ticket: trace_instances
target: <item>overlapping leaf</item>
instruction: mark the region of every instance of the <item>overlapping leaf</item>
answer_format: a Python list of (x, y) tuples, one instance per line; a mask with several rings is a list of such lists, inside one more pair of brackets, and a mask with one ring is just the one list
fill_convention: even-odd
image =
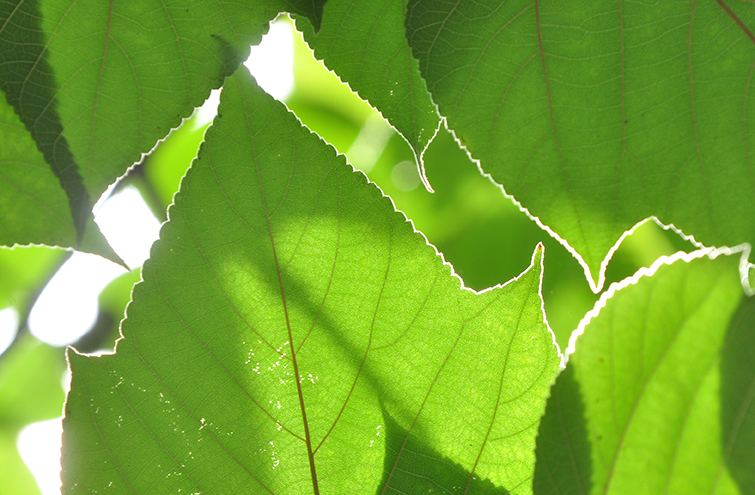
[(90, 214), (86, 219), (89, 225), (80, 244), (77, 239), (78, 235), (67, 196), (37, 148), (33, 140), (10, 106), (0, 100), (0, 213), (0, 245), (43, 243), (59, 246), (79, 246), (84, 250), (103, 254), (112, 258), (114, 254), (94, 225)]
[(755, 171), (750, 151), (755, 145), (749, 124), (755, 107), (749, 103), (755, 65), (755, 38), (750, 31), (755, 22), (755, 9), (751, 3), (668, 1), (652, 4), (633, 2), (572, 2), (412, 0), (408, 6), (407, 35), (433, 98), (454, 132), (486, 171), (534, 216), (577, 252), (596, 289), (601, 286), (607, 257), (624, 232), (652, 214), (666, 224), (673, 224), (705, 245), (755, 244)]
[(449, 268), (379, 190), (260, 89), (243, 73), (226, 81), (218, 116), (170, 211), (170, 219), (143, 270), (144, 282), (136, 287), (116, 355), (92, 359), (69, 353), (74, 379), (66, 407), (63, 466), (64, 493), (85, 493), (107, 488), (114, 493), (319, 493), (396, 493), (431, 487), (454, 493), (529, 493), (534, 465), (534, 437), (549, 385), (558, 366), (557, 349), (543, 319), (539, 290), (542, 248), (537, 250), (532, 266), (515, 281), (480, 294), (464, 289)]
[(398, 131), (412, 147), (417, 162), (422, 170), (422, 155), (439, 126), (439, 119), (406, 39), (403, 19), (405, 9), (404, 0), (329, 0), (324, 9), (322, 28), (316, 33), (300, 22), (296, 26), (303, 31), (307, 42), (314, 50), (316, 57), (320, 59), (357, 93), (377, 109)]
[[(315, 26), (319, 24), (323, 1), (269, 0), (246, 3), (206, 1), (188, 2), (115, 2), (107, 0), (57, 1), (20, 0), (0, 2), (0, 88), (31, 136), (47, 164), (46, 177), (37, 157), (27, 165), (17, 157), (13, 163), (3, 164), (2, 174), (11, 178), (0, 183), (0, 196), (11, 201), (20, 195), (24, 201), (4, 210), (0, 241), (6, 244), (33, 242), (71, 246), (80, 245), (86, 231), (97, 230), (90, 221), (92, 203), (119, 176), (205, 100), (212, 88), (217, 88), (248, 54), (249, 44), (258, 43), (270, 20), (283, 10), (307, 16)], [(37, 202), (48, 210), (28, 223), (17, 220), (18, 207)], [(35, 175), (33, 188), (17, 179), (19, 168)], [(65, 192), (70, 212), (63, 214), (60, 188)], [(16, 138), (3, 127), (2, 141)]]
[(636, 283), (617, 291), (610, 299), (602, 298), (600, 313), (586, 325), (564, 373), (556, 381), (538, 437), (538, 461), (534, 486), (536, 494), (656, 494), (660, 493), (709, 494), (747, 494), (755, 492), (755, 450), (755, 365), (752, 359), (755, 348), (755, 299), (743, 297), (737, 274), (737, 259), (699, 259), (686, 263), (678, 261), (669, 266), (660, 266), (654, 276), (640, 278)]

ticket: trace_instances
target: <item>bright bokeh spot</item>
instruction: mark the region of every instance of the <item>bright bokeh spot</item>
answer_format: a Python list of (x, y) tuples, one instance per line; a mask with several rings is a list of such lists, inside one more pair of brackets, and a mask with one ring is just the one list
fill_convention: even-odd
[(350, 162), (355, 168), (367, 173), (371, 171), (380, 157), (393, 133), (393, 131), (389, 124), (382, 119), (379, 114), (375, 113), (367, 118), (358, 135), (346, 154)]
[(63, 346), (75, 342), (89, 330), (95, 322), (98, 311), (97, 298), (102, 289), (116, 277), (126, 272), (124, 268), (96, 255), (75, 252), (50, 281), (41, 294), (29, 316), (29, 329), (34, 336), (50, 345)]
[(283, 100), (287, 98), (292, 91), (294, 86), (293, 57), (294, 57), (293, 30), (290, 19), (286, 17), (282, 17), (270, 24), (270, 30), (263, 38), (259, 45), (251, 47), (250, 55), (244, 64), (255, 78), (259, 86), (276, 99)]
[(95, 206), (95, 221), (113, 249), (126, 263), (130, 267), (134, 268), (142, 265), (149, 256), (149, 252), (152, 244), (159, 236), (160, 223), (153, 214), (137, 189), (132, 186), (127, 186), (107, 199), (101, 206)]
[(60, 495), (61, 482), (60, 477), (60, 455), (62, 428), (62, 417), (51, 420), (29, 424), (21, 431), (17, 439), (17, 447), (21, 457), (35, 478), (40, 489), (42, 495)]
[(394, 166), (391, 172), (391, 179), (393, 184), (399, 191), (408, 192), (417, 188), (421, 182), (417, 169), (417, 167), (413, 161), (402, 161)]
[[(260, 87), (273, 97), (282, 101), (289, 97), (294, 87), (294, 33), (291, 21), (288, 17), (283, 16), (271, 23), (269, 32), (263, 37), (260, 44), (251, 47), (249, 56), (244, 64), (256, 80)], [(195, 125), (201, 127), (211, 121), (217, 113), (221, 90), (213, 90), (203, 106), (199, 108)]]
[(14, 339), (17, 331), (19, 321), (18, 320), (18, 313), (14, 308), (8, 307), (0, 311), (0, 355), (4, 352)]

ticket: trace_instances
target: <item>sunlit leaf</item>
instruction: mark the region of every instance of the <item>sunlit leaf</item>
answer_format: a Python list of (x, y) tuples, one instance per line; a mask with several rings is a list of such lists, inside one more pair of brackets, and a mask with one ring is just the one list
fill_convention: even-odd
[(534, 440), (546, 393), (558, 366), (557, 350), (543, 319), (539, 294), (542, 248), (537, 248), (531, 267), (516, 280), (480, 294), (461, 288), (460, 280), (381, 192), (263, 91), (244, 72), (227, 81), (217, 117), (176, 199), (135, 292), (115, 355), (91, 358), (69, 353), (74, 379), (66, 408), (63, 467), (64, 493), (86, 493), (107, 488), (114, 493), (202, 492), (207, 493), (394, 493), (408, 486), (427, 486), (424, 474), (449, 464), (456, 470), (443, 488), (455, 494), (478, 487), (500, 492), (529, 493), (534, 464)]
[(751, 448), (755, 439), (755, 332), (755, 299), (744, 297), (737, 273), (737, 259), (721, 257), (714, 260), (702, 258), (660, 266), (653, 277), (646, 276), (619, 290), (611, 290), (599, 301), (600, 313), (587, 323), (564, 372), (556, 382), (538, 437), (538, 461), (534, 485), (536, 494), (656, 494), (660, 493), (707, 494), (750, 494), (755, 490), (755, 451)]
[(755, 244), (755, 169), (750, 155), (755, 143), (747, 125), (755, 107), (748, 103), (755, 65), (755, 38), (748, 27), (755, 25), (753, 3), (666, 1), (651, 5), (640, 2), (574, 2), (412, 0), (407, 8), (407, 36), (434, 101), (459, 139), (492, 177), (578, 254), (595, 288), (602, 286), (607, 257), (624, 232), (648, 216), (656, 215), (664, 224), (673, 224), (705, 245)]
[(421, 157), (439, 126), (439, 119), (406, 39), (404, 25), (404, 2), (397, 0), (364, 1), (360, 0), (329, 0), (325, 6), (322, 27), (316, 34), (305, 23), (297, 22), (297, 27), (304, 32), (305, 39), (314, 50), (315, 56), (320, 59), (357, 93), (377, 109), (401, 134), (413, 149), (417, 163), (421, 164)]

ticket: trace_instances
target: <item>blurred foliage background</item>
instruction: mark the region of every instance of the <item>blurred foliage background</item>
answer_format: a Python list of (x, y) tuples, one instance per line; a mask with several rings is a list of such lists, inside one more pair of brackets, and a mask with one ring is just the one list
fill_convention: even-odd
[[(421, 183), (410, 147), (373, 109), (316, 60), (298, 33), (294, 34), (294, 88), (284, 102), (307, 126), (346, 155), (355, 168), (366, 173), (454, 267), (466, 286), (477, 291), (506, 282), (526, 270), (538, 241), (545, 245), (545, 266), (542, 292), (547, 319), (562, 350), (566, 348), (570, 334), (599, 297), (591, 292), (580, 265), (565, 248), (529, 219), (500, 189), (484, 177), (443, 126), (424, 155), (427, 177), (436, 193), (430, 194)], [(71, 253), (58, 249), (35, 246), (0, 250), (0, 310), (13, 310), (11, 342), (0, 356), (0, 493), (37, 494), (41, 491), (17, 451), (17, 435), (30, 423), (59, 418), (63, 409), (66, 366), (64, 348), (44, 344), (28, 332), (28, 316), (41, 291)], [(166, 210), (201, 142), (207, 124), (196, 113), (117, 183), (111, 194), (128, 187), (136, 187), (159, 221), (167, 220)], [(626, 238), (613, 257), (607, 271), (605, 287), (628, 276), (662, 256), (681, 250), (692, 251), (692, 244), (648, 221)], [(139, 280), (138, 268), (115, 279), (98, 296), (98, 318), (88, 333), (72, 344), (80, 352), (112, 350), (133, 284)], [(291, 22), (286, 18), (276, 22)]]

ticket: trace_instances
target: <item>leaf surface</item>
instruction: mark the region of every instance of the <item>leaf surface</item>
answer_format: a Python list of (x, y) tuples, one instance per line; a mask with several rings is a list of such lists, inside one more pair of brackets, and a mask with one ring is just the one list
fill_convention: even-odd
[(323, 25), (317, 34), (305, 23), (297, 22), (297, 28), (303, 31), (305, 39), (313, 49), (316, 57), (320, 59), (357, 93), (377, 109), (397, 130), (411, 146), (422, 177), (426, 184), (422, 155), (439, 127), (439, 119), (405, 36), (404, 19), (404, 0), (328, 0), (323, 13)]
[[(19, 197), (7, 210), (11, 220), (16, 210), (29, 204), (41, 212), (29, 226), (13, 222), (0, 240), (5, 244), (35, 242), (78, 247), (85, 235), (96, 236), (100, 233), (91, 221), (92, 205), (107, 187), (172, 129), (176, 127), (247, 57), (250, 44), (258, 43), (279, 11), (287, 11), (306, 16), (316, 25), (321, 14), (323, 1), (273, 0), (248, 3), (206, 1), (189, 2), (114, 2), (110, 0), (54, 1), (20, 0), (0, 3), (0, 88), (36, 144), (47, 166), (41, 166), (39, 156), (20, 161), (3, 163), (2, 174), (10, 177), (1, 187), (10, 192), (9, 202)], [(18, 129), (3, 129), (1, 140), (17, 139)], [(18, 185), (18, 169), (30, 171), (35, 176)], [(1, 109), (3, 121), (17, 127)], [(29, 137), (19, 140), (28, 149)], [(61, 211), (66, 202), (67, 197), (68, 215)], [(22, 229), (17, 237), (12, 229)]]
[(755, 438), (755, 366), (751, 358), (755, 350), (755, 299), (743, 297), (735, 258), (720, 257), (714, 260), (699, 257), (687, 263), (680, 261), (660, 266), (652, 277), (645, 276), (598, 302), (599, 314), (591, 319), (576, 342), (576, 351), (571, 355), (565, 372), (557, 379), (540, 428), (537, 451), (538, 460), (534, 485), (536, 494), (656, 494), (663, 493), (706, 494), (746, 494), (755, 491), (753, 442)]
[(97, 253), (114, 260), (118, 259), (95, 225), (90, 212), (88, 217), (83, 217), (86, 226), (83, 239), (79, 242), (79, 232), (71, 212), (69, 200), (59, 181), (53, 174), (31, 136), (20, 121), (11, 106), (0, 100), (0, 212), (0, 245), (6, 246), (36, 244), (70, 247), (76, 246), (85, 251)]
[(706, 246), (732, 246), (755, 241), (755, 172), (750, 151), (755, 144), (748, 125), (755, 107), (749, 103), (755, 65), (755, 38), (748, 27), (755, 25), (755, 8), (749, 3), (669, 1), (651, 5), (640, 2), (557, 2), (484, 0), (479, 2), (412, 0), (407, 9), (407, 36), (439, 111), (482, 168), (542, 224), (550, 228), (576, 253), (596, 291), (602, 286), (608, 258), (624, 232), (653, 214), (664, 224), (673, 224)]
[(535, 430), (559, 362), (551, 333), (544, 322), (539, 294), (542, 248), (536, 250), (532, 266), (517, 279), (480, 294), (463, 288), (449, 266), (381, 192), (285, 109), (253, 84), (245, 70), (226, 81), (217, 118), (183, 183), (135, 292), (115, 355), (91, 358), (69, 353), (74, 378), (66, 407), (63, 467), (64, 493), (83, 493), (108, 488), (114, 493), (162, 493), (178, 491), (212, 493), (392, 493), (426, 485), (425, 469), (449, 462), (461, 473), (441, 488), (452, 493), (487, 493), (490, 488), (530, 494)]

